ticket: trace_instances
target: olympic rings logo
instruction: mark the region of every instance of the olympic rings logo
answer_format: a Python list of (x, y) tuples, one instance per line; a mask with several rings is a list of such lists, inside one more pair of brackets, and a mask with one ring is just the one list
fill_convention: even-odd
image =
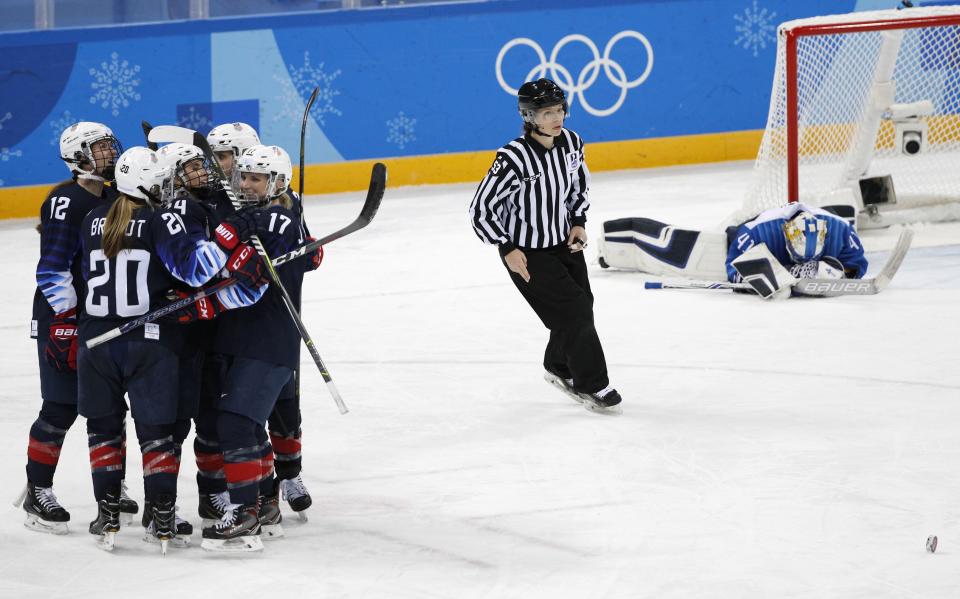
[[(606, 117), (617, 111), (622, 105), (626, 98), (628, 90), (641, 85), (649, 76), (654, 64), (654, 54), (651, 44), (643, 34), (632, 30), (624, 30), (613, 36), (607, 43), (601, 56), (597, 46), (591, 39), (581, 34), (573, 34), (565, 36), (554, 46), (548, 60), (541, 46), (529, 38), (515, 38), (506, 43), (499, 51), (496, 62), (496, 74), (498, 82), (504, 91), (515, 96), (519, 90), (509, 86), (504, 79), (502, 69), (503, 60), (507, 53), (516, 46), (527, 46), (534, 50), (539, 60), (539, 64), (533, 67), (523, 81), (529, 81), (545, 77), (549, 70), (550, 76), (568, 95), (571, 107), (578, 94), (584, 109), (589, 113), (598, 117)], [(647, 59), (645, 68), (637, 79), (628, 80), (624, 68), (609, 57), (613, 48), (623, 38), (631, 38), (640, 42), (644, 47)], [(594, 84), (600, 74), (601, 66), (606, 77), (612, 84), (620, 89), (619, 97), (613, 105), (604, 109), (598, 109), (589, 104), (584, 92)], [(593, 59), (581, 69), (575, 81), (570, 71), (556, 60), (562, 48), (572, 42), (579, 42), (585, 45), (593, 55)]]

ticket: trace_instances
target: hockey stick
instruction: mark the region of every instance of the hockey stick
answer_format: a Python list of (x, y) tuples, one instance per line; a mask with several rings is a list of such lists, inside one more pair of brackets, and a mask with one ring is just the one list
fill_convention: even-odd
[(892, 279), (898, 271), (912, 243), (914, 233), (912, 229), (904, 229), (901, 233), (885, 264), (878, 275), (869, 279), (800, 279), (793, 288), (803, 295), (823, 297), (831, 297), (847, 295), (872, 295), (880, 292), (887, 287)]
[[(304, 199), (305, 169), (305, 138), (309, 115), (310, 110), (318, 95), (320, 90), (318, 85), (313, 91), (306, 104), (301, 125), (299, 167), (298, 198), (299, 213), (301, 226), (301, 232), (305, 234), (306, 228), (303, 203)], [(295, 396), (298, 406), (301, 394), (301, 370), (299, 361), (294, 371), (295, 391)], [(297, 307), (298, 314), (302, 309), (301, 298), (299, 297)]]
[(644, 289), (692, 289), (725, 290), (744, 290), (754, 292), (753, 288), (748, 283), (736, 283), (690, 280), (666, 280), (662, 281), (644, 281)]
[[(378, 163), (374, 168), (366, 200), (359, 216), (348, 225), (318, 240), (280, 257), (284, 260), (280, 263), (273, 261), (274, 267), (304, 255), (310, 250), (329, 243), (367, 226), (376, 213), (383, 195), (385, 180), (385, 167)], [(214, 294), (221, 289), (233, 284), (236, 279), (225, 279), (205, 288), (199, 290), (192, 295), (166, 305), (87, 341), (85, 346), (92, 348), (188, 306), (197, 301)]]
[[(869, 279), (841, 279), (807, 278), (800, 279), (791, 287), (802, 295), (816, 297), (832, 297), (850, 295), (874, 295), (886, 288), (899, 269), (911, 245), (914, 233), (911, 229), (905, 229), (901, 233), (888, 259), (877, 276)], [(716, 289), (753, 291), (749, 284), (689, 280), (679, 280), (675, 281), (648, 281), (644, 283), (644, 289)]]
[(150, 141), (150, 133), (153, 128), (147, 121), (141, 121), (141, 125), (147, 144), (148, 149), (155, 151), (159, 148), (158, 144)]

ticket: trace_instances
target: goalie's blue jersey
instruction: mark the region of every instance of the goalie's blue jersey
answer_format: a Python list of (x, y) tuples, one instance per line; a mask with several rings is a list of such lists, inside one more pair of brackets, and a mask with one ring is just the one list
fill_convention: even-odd
[(785, 236), (782, 225), (800, 211), (810, 212), (818, 219), (826, 222), (827, 230), (822, 256), (836, 258), (846, 270), (853, 273), (852, 278), (862, 278), (868, 267), (862, 244), (853, 227), (846, 221), (826, 211), (797, 202), (765, 211), (753, 219), (739, 226), (728, 249), (726, 261), (726, 269), (729, 280), (735, 282), (739, 280), (739, 274), (732, 265), (732, 261), (755, 245), (763, 243), (780, 263), (788, 268), (795, 264), (787, 249)]

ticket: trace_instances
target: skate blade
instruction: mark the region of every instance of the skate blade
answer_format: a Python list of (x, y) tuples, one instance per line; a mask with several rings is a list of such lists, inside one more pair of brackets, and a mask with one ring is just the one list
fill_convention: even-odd
[(583, 405), (584, 400), (577, 394), (569, 389), (564, 381), (558, 377), (550, 373), (545, 373), (544, 378), (546, 381), (570, 398)]
[(309, 518), (308, 520), (307, 510), (303, 510), (299, 512), (296, 512), (297, 515), (299, 520), (304, 523), (308, 522)]
[(116, 542), (116, 532), (106, 532), (98, 539), (97, 543), (97, 547), (102, 550), (110, 552), (114, 551)]
[(27, 514), (23, 525), (28, 529), (43, 533), (58, 535), (65, 535), (69, 533), (67, 522), (52, 522), (46, 521), (33, 514)]
[(268, 525), (261, 525), (261, 536), (263, 540), (272, 540), (281, 538), (285, 536), (285, 534), (281, 524)]
[[(180, 549), (187, 548), (191, 545), (191, 540), (189, 536), (177, 535), (168, 539), (169, 546)], [(145, 542), (151, 544), (163, 544), (163, 540), (150, 533), (145, 533), (142, 539)]]
[(133, 522), (134, 516), (137, 514), (126, 512), (121, 512), (118, 519), (122, 526), (131, 526)]
[(586, 410), (596, 413), (611, 415), (618, 415), (622, 414), (622, 410), (620, 404), (612, 406), (606, 406), (597, 403), (591, 400), (583, 399), (582, 403)]
[(248, 535), (234, 539), (225, 540), (209, 539), (202, 539), (201, 548), (211, 552), (232, 554), (258, 552), (263, 551), (263, 546), (262, 541), (259, 535)]

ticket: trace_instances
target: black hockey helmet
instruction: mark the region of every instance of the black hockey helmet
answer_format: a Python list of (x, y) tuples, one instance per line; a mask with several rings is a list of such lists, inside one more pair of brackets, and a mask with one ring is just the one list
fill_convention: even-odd
[(545, 107), (562, 104), (564, 113), (568, 113), (568, 105), (564, 91), (553, 80), (542, 78), (537, 80), (524, 83), (518, 90), (518, 108), (523, 120), (531, 125), (535, 125), (536, 111)]

